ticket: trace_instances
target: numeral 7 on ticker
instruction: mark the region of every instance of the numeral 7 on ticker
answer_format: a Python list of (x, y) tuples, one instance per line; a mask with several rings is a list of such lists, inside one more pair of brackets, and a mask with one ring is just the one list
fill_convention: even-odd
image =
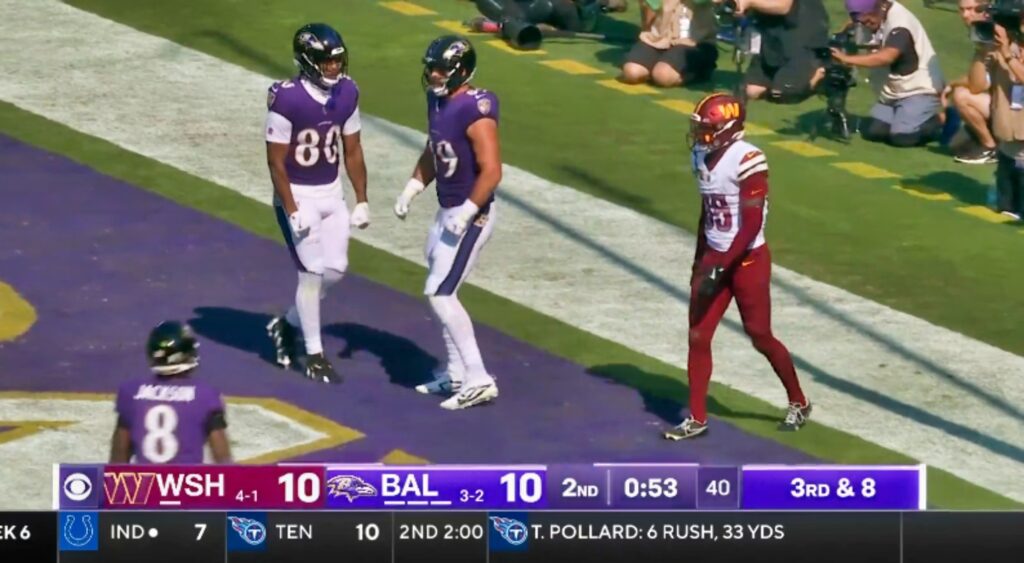
[(196, 541), (201, 541), (204, 535), (207, 528), (207, 524), (203, 523), (196, 523), (194, 527), (198, 530), (197, 534)]

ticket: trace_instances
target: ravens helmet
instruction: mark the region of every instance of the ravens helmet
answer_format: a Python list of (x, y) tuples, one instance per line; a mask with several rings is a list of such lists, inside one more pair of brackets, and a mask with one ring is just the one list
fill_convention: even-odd
[(744, 133), (745, 109), (742, 103), (735, 97), (727, 93), (717, 92), (707, 96), (698, 103), (691, 116), (691, 124), (689, 138), (691, 148), (698, 150), (713, 151), (727, 146), (733, 142), (742, 138)]
[(431, 90), (436, 96), (446, 96), (471, 80), (475, 72), (476, 66), (476, 54), (475, 50), (469, 41), (462, 37), (454, 35), (447, 35), (438, 38), (430, 43), (423, 58), (424, 68), (422, 78), (424, 88)]
[(151, 331), (147, 343), (147, 355), (151, 369), (157, 374), (163, 376), (177, 375), (193, 369), (198, 366), (199, 360), (198, 350), (199, 344), (191, 328), (188, 324), (176, 321), (165, 321)]
[(330, 89), (343, 76), (347, 73), (348, 61), (348, 50), (339, 32), (329, 25), (322, 23), (310, 23), (300, 28), (295, 34), (293, 40), (294, 61), (303, 77), (312, 83), (324, 89)]

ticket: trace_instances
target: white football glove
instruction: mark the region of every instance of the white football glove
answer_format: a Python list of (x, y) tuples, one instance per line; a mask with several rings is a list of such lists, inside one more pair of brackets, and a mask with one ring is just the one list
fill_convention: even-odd
[(466, 230), (469, 223), (476, 215), (479, 211), (479, 207), (468, 198), (463, 204), (456, 209), (456, 211), (447, 217), (444, 223), (444, 228), (457, 236), (461, 236)]
[(294, 237), (297, 239), (301, 239), (308, 234), (310, 226), (306, 224), (300, 212), (297, 210), (288, 216), (290, 227)]
[(394, 212), (397, 217), (404, 220), (408, 213), (411, 202), (417, 196), (425, 189), (425, 185), (419, 180), (415, 178), (411, 178), (407, 183), (403, 191), (398, 197), (394, 206)]
[(368, 204), (368, 202), (362, 202), (356, 204), (351, 213), (350, 218), (350, 222), (352, 226), (360, 229), (364, 229), (370, 225), (370, 214)]

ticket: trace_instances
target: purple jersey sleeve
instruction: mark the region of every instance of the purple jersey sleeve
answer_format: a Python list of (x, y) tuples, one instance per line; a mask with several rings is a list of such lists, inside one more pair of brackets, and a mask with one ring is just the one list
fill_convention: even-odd
[(485, 90), (476, 90), (473, 94), (473, 101), (463, 107), (463, 112), (462, 116), (465, 128), (467, 129), (474, 123), (480, 119), (487, 118), (495, 119), (496, 124), (499, 120), (499, 104), (497, 96), (492, 92)]
[(132, 394), (130, 386), (127, 384), (121, 384), (119, 387), (115, 403), (115, 411), (121, 420), (125, 421), (126, 426), (130, 426), (132, 422), (131, 419), (131, 412)]
[(296, 83), (290, 80), (286, 80), (273, 83), (268, 90), (267, 106), (269, 110), (289, 118), (290, 120), (290, 111), (288, 101), (287, 103), (288, 96), (284, 95), (287, 89), (297, 87)]

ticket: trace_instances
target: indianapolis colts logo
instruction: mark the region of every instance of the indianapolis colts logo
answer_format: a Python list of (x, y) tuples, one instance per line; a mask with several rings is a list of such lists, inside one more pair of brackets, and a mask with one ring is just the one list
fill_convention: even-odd
[(495, 529), (505, 541), (514, 546), (521, 545), (527, 541), (528, 537), (528, 530), (525, 524), (521, 521), (509, 518), (496, 516), (490, 517)]
[(231, 523), (232, 529), (237, 532), (243, 541), (253, 546), (257, 546), (263, 543), (268, 535), (265, 527), (261, 522), (252, 519), (230, 516), (227, 518)]
[(91, 515), (82, 515), (81, 520), (81, 533), (76, 533), (75, 528), (76, 518), (74, 514), (67, 514), (63, 530), (64, 539), (70, 545), (76, 547), (83, 547), (90, 543), (95, 533), (95, 529), (93, 524)]

